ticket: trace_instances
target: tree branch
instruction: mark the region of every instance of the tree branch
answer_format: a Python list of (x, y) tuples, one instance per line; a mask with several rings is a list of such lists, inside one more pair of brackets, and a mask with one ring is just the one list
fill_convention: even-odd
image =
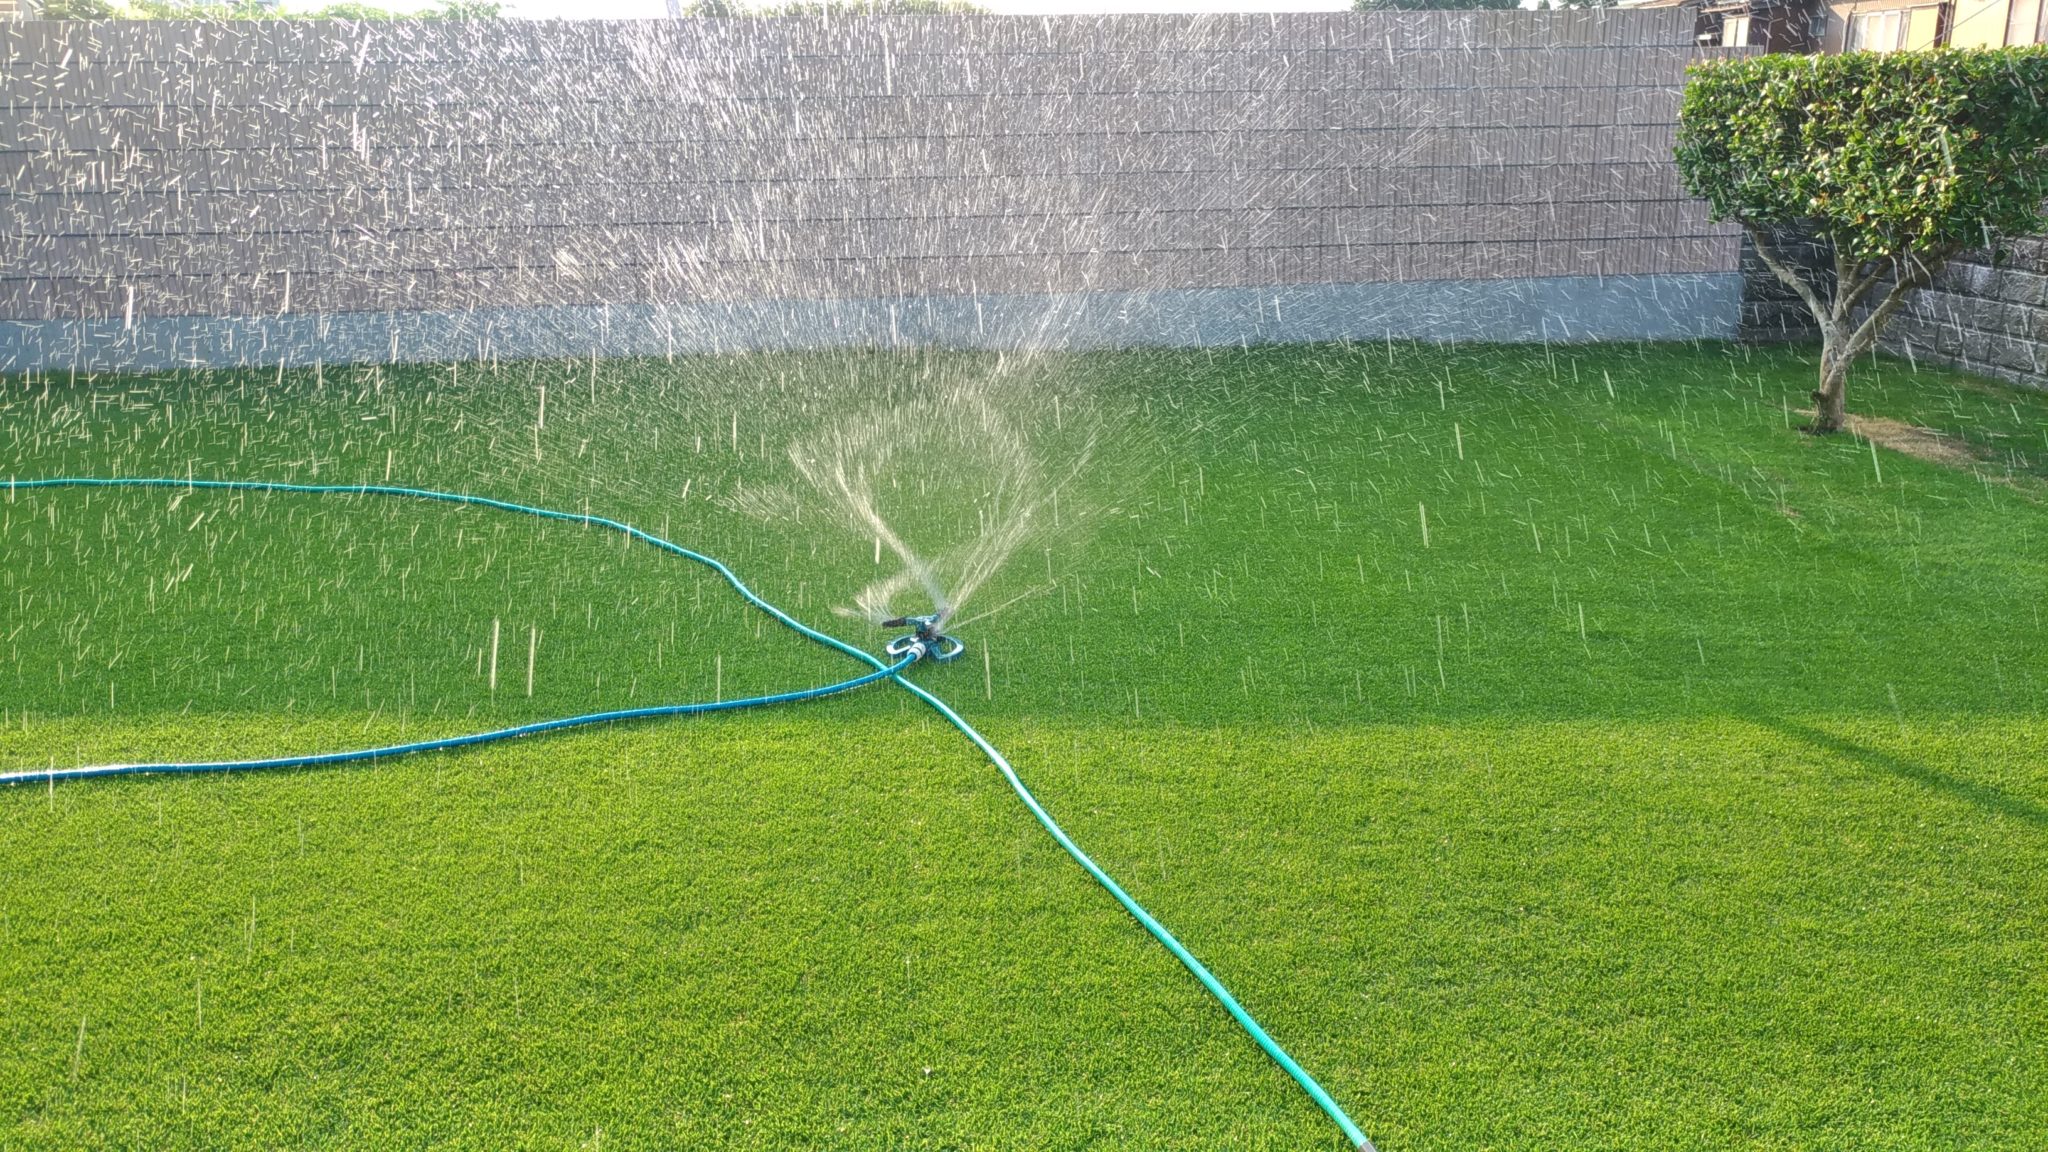
[(1762, 227), (1746, 220), (1738, 221), (1749, 236), (1756, 251), (1767, 267), (1784, 283), (1795, 291), (1818, 322), (1828, 324), (1829, 311), (1822, 302), (1816, 289), (1785, 260), (1767, 237)]
[[(1887, 269), (1887, 264), (1883, 261), (1871, 262), (1868, 273), (1862, 275), (1844, 291), (1841, 285), (1850, 283), (1846, 278), (1838, 282), (1836, 304), (1839, 314), (1844, 320), (1852, 315), (1855, 306), (1883, 276)], [(1863, 272), (1861, 266), (1856, 271)]]
[[(1855, 296), (1845, 295), (1844, 288), (1854, 282), (1856, 273), (1861, 271), (1860, 262), (1851, 263), (1842, 246), (1830, 237), (1835, 269), (1835, 288), (1832, 309), (1832, 321), (1838, 325), (1848, 321), (1852, 311), (1852, 303), (1861, 293)], [(1864, 283), (1863, 288), (1867, 290), (1868, 285)]]
[[(1879, 304), (1858, 326), (1849, 339), (1844, 354), (1844, 360), (1857, 356), (1875, 342), (1876, 336), (1912, 292), (1927, 285), (1947, 262), (1954, 248), (1943, 248), (1929, 254), (1925, 261), (1909, 253), (1894, 261), (1894, 266), (1901, 268), (1901, 273)], [(1909, 263), (1911, 271), (1904, 270)]]

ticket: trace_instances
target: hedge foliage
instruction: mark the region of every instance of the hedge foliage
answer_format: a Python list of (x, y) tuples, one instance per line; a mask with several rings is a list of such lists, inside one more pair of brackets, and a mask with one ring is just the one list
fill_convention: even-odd
[(1993, 234), (2023, 234), (2040, 229), (2048, 176), (2048, 47), (1803, 56), (1765, 55), (1708, 61), (1692, 67), (1682, 106), (1676, 152), (1686, 189), (1709, 203), (1714, 218), (1763, 225), (1797, 225), (1831, 237), (1842, 254), (1858, 262), (1984, 245)]

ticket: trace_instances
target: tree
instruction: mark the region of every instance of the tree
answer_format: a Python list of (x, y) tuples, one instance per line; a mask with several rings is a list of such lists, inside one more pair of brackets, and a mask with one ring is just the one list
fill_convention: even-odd
[(751, 5), (737, 0), (691, 0), (674, 11), (685, 17), (732, 18), (790, 16), (836, 16), (982, 14), (988, 10), (971, 0), (765, 0)]
[[(1681, 109), (1675, 156), (1687, 191), (1707, 201), (1714, 220), (1736, 222), (1748, 233), (1764, 263), (1797, 294), (1819, 323), (1822, 345), (1813, 433), (1831, 433), (1844, 426), (1849, 370), (1913, 291), (1928, 284), (1955, 252), (2041, 228), (2048, 173), (2048, 49), (2021, 49), (1812, 56), (1767, 55), (1706, 61), (1692, 66)], [(1785, 236), (1809, 236), (1815, 259), (1798, 259)]]
[(1519, 7), (1519, 0), (1352, 0), (1352, 10), (1362, 12), (1412, 10), (1511, 10)]
[(120, 18), (125, 11), (108, 0), (48, 0), (36, 13), (37, 18), (51, 20), (102, 20)]
[(339, 0), (323, 7), (300, 10), (288, 9), (275, 0), (108, 0), (48, 0), (39, 17), (52, 20), (151, 19), (191, 19), (206, 20), (335, 19), (361, 21), (494, 19), (500, 15), (501, 5), (493, 0), (440, 0), (432, 6), (414, 11), (394, 11), (356, 0)]

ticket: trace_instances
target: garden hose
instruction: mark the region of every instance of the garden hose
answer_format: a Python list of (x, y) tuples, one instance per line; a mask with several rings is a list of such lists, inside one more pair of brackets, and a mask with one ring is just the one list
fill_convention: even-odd
[(481, 732), (363, 749), (243, 760), (109, 764), (0, 773), (0, 785), (20, 784), (138, 774), (227, 772), (282, 768), (322, 767), (479, 745), (589, 725), (650, 718), (727, 711), (814, 699), (844, 692), (896, 674), (921, 657), (922, 651), (912, 651), (890, 666), (845, 681), (821, 687), (725, 701), (661, 705), (576, 715)]
[(565, 512), (465, 494), (387, 485), (314, 485), (276, 482), (158, 478), (49, 478), (7, 481), (9, 496), (19, 489), (94, 488), (158, 488), (399, 497), (492, 509), (608, 529), (706, 566), (720, 575), (744, 600), (802, 636), (868, 664), (868, 673), (827, 686), (729, 701), (668, 705), (586, 714), (477, 733), (360, 750), (248, 760), (87, 766), (0, 774), (0, 784), (27, 784), (118, 775), (247, 771), (274, 768), (326, 766), (483, 744), (587, 725), (645, 718), (725, 711), (802, 701), (845, 692), (887, 678), (923, 701), (974, 744), (993, 763), (1034, 818), (1062, 849), (1198, 980), (1244, 1030), (1310, 1097), (1360, 1152), (1375, 1152), (1372, 1142), (1316, 1080), (1291, 1057), (1201, 962), (1078, 846), (1044, 808), (998, 749), (941, 699), (902, 675), (919, 658), (950, 662), (964, 651), (964, 643), (940, 632), (940, 617), (905, 617), (888, 623), (917, 630), (888, 644), (893, 664), (800, 622), (758, 595), (721, 562), (619, 521), (584, 513)]

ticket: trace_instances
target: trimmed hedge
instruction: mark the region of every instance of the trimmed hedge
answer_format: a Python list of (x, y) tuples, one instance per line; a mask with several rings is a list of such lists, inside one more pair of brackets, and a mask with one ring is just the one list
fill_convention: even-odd
[[(1768, 55), (1713, 60), (1692, 66), (1681, 109), (1675, 156), (1687, 191), (1707, 201), (1714, 220), (1738, 222), (1749, 232), (1761, 257), (1815, 315), (1823, 343), (1813, 431), (1830, 432), (1844, 426), (1846, 382), (1851, 367), (1914, 289), (1927, 283), (1955, 252), (2042, 228), (2048, 191), (2048, 48), (1802, 56)], [(1778, 235), (1785, 230), (1814, 237), (1822, 266), (1779, 250)]]
[(2022, 234), (2041, 228), (2048, 175), (2048, 47), (1995, 50), (1867, 53), (1815, 56), (1765, 55), (1709, 61), (1693, 66), (1683, 101), (1676, 153), (1687, 191), (1707, 201), (1716, 219), (1761, 224), (1804, 224), (1828, 235), (1853, 260), (1885, 260), (1910, 251), (1982, 245), (1989, 233)]

